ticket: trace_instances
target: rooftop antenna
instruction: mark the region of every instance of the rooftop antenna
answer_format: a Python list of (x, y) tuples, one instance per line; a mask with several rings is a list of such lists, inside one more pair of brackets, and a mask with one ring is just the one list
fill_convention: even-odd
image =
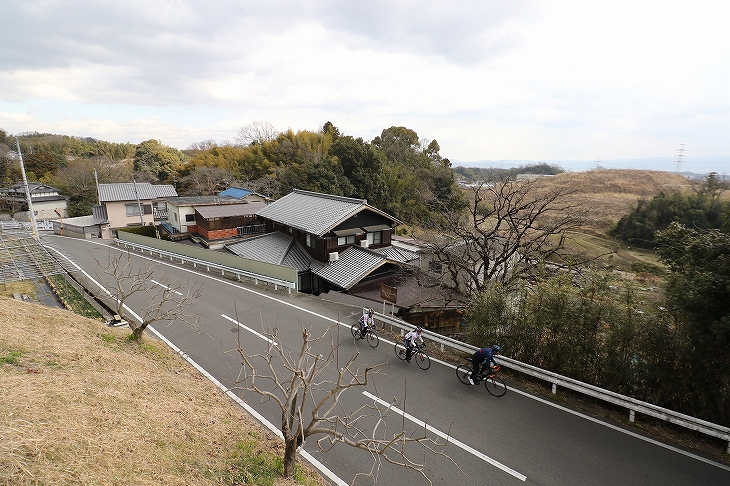
[(682, 172), (681, 171), (681, 166), (683, 161), (684, 155), (684, 143), (682, 143), (677, 151), (676, 159), (675, 161), (676, 167), (675, 171), (678, 173)]

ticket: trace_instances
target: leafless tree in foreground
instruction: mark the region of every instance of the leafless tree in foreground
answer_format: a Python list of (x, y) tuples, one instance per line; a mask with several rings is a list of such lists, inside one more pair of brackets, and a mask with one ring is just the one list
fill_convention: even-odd
[(565, 243), (570, 231), (577, 229), (584, 220), (585, 210), (568, 196), (574, 192), (570, 187), (546, 187), (539, 178), (534, 180), (518, 181), (507, 180), (492, 182), (484, 181), (467, 191), (468, 206), (464, 212), (444, 211), (437, 228), (422, 237), (428, 241), (434, 260), (442, 269), (443, 284), (450, 286), (468, 296), (477, 295), (491, 280), (506, 281), (518, 274), (516, 270), (527, 270), (545, 261), (565, 261)]
[[(133, 265), (129, 252), (110, 252), (107, 262), (101, 262), (94, 257), (98, 265), (103, 268), (102, 273), (111, 278), (108, 293), (112, 300), (111, 304), (117, 314), (126, 318), (132, 331), (133, 339), (140, 339), (147, 326), (158, 321), (181, 321), (197, 329), (199, 315), (191, 312), (193, 306), (202, 296), (202, 285), (194, 286), (184, 285), (177, 281), (170, 281), (166, 273), (157, 274), (155, 264), (145, 264), (141, 267)], [(141, 297), (145, 303), (138, 313), (141, 321), (133, 318), (125, 309), (126, 302), (134, 296)]]
[[(395, 419), (399, 424), (396, 430), (392, 428), (393, 420), (386, 420), (394, 414), (389, 408), (372, 402), (353, 411), (345, 411), (340, 399), (350, 389), (368, 385), (373, 374), (378, 374), (384, 363), (355, 369), (356, 353), (343, 364), (339, 364), (339, 350), (332, 330), (338, 326), (332, 326), (320, 336), (313, 335), (313, 330), (300, 323), (302, 344), (298, 352), (284, 349), (277, 341), (277, 331), (267, 334), (270, 344), (264, 352), (252, 355), (243, 350), (239, 340), (237, 348), (229, 352), (237, 352), (242, 364), (237, 385), (244, 390), (254, 392), (262, 396), (262, 400), (271, 400), (280, 407), (282, 420), (281, 429), (285, 441), (284, 462), (284, 476), (289, 478), (294, 476), (298, 448), (311, 436), (322, 436), (317, 441), (321, 451), (325, 452), (340, 443), (370, 452), (374, 460), (368, 475), (376, 484), (379, 468), (383, 461), (417, 471), (430, 483), (424, 469), (425, 455), (431, 453), (448, 457), (441, 450), (446, 444), (428, 437), (425, 429), (410, 433), (405, 430), (405, 418)], [(313, 352), (312, 347), (327, 338), (331, 339), (327, 356)], [(424, 457), (419, 461), (412, 459), (406, 447), (416, 444)]]

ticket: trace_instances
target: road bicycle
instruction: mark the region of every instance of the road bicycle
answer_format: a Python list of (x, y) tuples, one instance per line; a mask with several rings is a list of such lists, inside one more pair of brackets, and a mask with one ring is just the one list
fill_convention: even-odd
[[(379, 338), (375, 330), (375, 326), (369, 326), (364, 338), (371, 347), (374, 348), (378, 346), (379, 342)], [(352, 335), (356, 339), (363, 339), (361, 328), (359, 323), (352, 325), (351, 330)]]
[[(490, 394), (496, 397), (500, 397), (506, 395), (507, 387), (503, 379), (497, 375), (500, 369), (500, 365), (495, 365), (493, 368), (493, 373), (481, 376), (479, 381), (483, 380), (485, 387)], [(465, 384), (470, 385), (469, 378), (472, 373), (472, 366), (461, 364), (456, 369), (456, 373), (459, 380)]]
[[(412, 349), (411, 359), (415, 359), (417, 364), (421, 369), (426, 370), (430, 367), (430, 358), (422, 349), (426, 346), (423, 344), (420, 345), (414, 341)], [(395, 352), (400, 360), (406, 360), (406, 347), (402, 340), (395, 343)]]

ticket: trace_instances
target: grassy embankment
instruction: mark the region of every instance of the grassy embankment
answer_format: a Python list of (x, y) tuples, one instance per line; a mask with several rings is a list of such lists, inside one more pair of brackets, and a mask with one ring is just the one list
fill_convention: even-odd
[(0, 297), (0, 484), (27, 485), (54, 484), (217, 485), (228, 484), (285, 485), (324, 485), (318, 475), (302, 465), (295, 483), (280, 480), (282, 444), (183, 360), (155, 339), (147, 338), (141, 345), (126, 340), (127, 331), (105, 327), (102, 323), (78, 316), (70, 312)]

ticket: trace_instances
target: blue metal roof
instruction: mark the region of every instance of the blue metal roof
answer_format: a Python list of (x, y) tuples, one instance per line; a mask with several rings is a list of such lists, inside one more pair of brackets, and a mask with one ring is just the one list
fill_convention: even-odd
[(220, 196), (229, 196), (241, 199), (250, 194), (254, 192), (253, 191), (241, 188), (235, 187), (230, 188), (223, 191), (218, 194)]

